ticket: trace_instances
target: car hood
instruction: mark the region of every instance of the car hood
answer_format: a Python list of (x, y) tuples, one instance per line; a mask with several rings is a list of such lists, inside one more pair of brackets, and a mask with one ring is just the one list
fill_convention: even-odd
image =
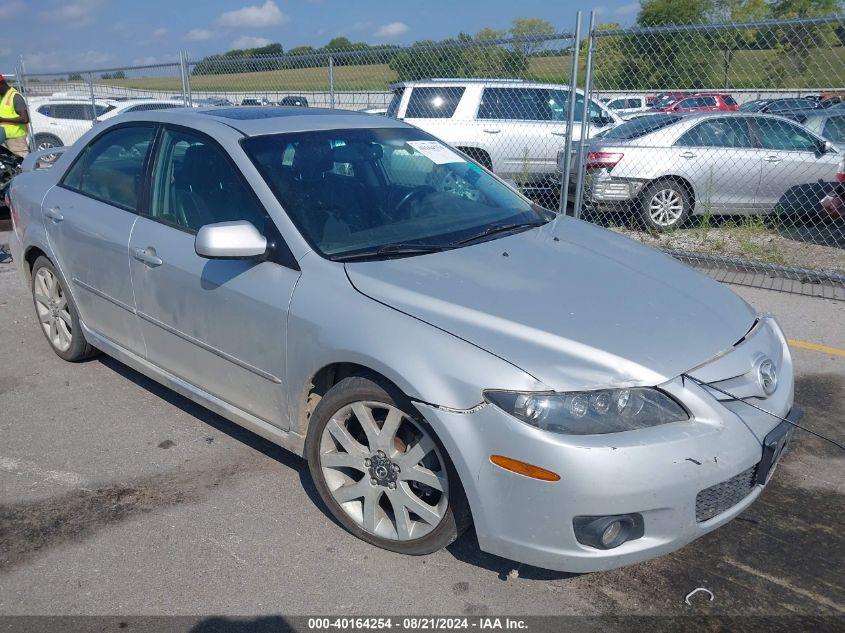
[[(748, 304), (720, 284), (661, 253), (615, 233), (562, 216), (542, 227), (459, 249), (408, 258), (346, 264), (347, 275), (354, 287), (364, 295), (448, 332), (505, 359), (556, 391), (660, 384), (732, 347), (754, 324), (755, 314)], [(419, 350), (426, 354), (441, 354), (444, 362), (461, 362), (444, 350)], [(487, 385), (504, 389), (508, 385)]]

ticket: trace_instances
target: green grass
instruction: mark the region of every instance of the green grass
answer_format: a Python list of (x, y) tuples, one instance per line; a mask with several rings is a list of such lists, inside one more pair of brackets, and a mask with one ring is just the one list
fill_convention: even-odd
[[(728, 87), (738, 89), (768, 89), (782, 87), (825, 88), (845, 85), (845, 46), (811, 52), (807, 68), (800, 74), (778, 73), (786, 67), (781, 56), (774, 50), (741, 50), (735, 52), (728, 73)], [(258, 72), (191, 76), (193, 90), (218, 92), (229, 91), (253, 92), (298, 91), (329, 91), (328, 68), (321, 67)], [(385, 91), (391, 83), (398, 80), (396, 73), (386, 64), (335, 67), (335, 86), (337, 91)], [(552, 83), (568, 83), (570, 75), (570, 55), (531, 57), (524, 77), (530, 80)], [(181, 91), (180, 77), (175, 74), (171, 76), (153, 76), (111, 80), (96, 80), (100, 84), (123, 87), (176, 92)], [(725, 79), (717, 63), (716, 69), (710, 68), (712, 88), (720, 88)], [(583, 86), (585, 61), (582, 55), (580, 65), (579, 84)], [(600, 85), (595, 87), (606, 91), (613, 90), (613, 86)], [(594, 67), (598, 70), (603, 60), (597, 56)], [(708, 51), (706, 55), (715, 55), (720, 51)], [(652, 91), (662, 87), (652, 86)]]

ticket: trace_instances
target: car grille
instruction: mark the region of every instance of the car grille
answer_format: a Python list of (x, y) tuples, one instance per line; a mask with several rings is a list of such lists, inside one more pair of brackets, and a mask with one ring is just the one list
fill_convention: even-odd
[(702, 522), (710, 519), (734, 506), (745, 498), (751, 492), (755, 485), (758, 465), (756, 465), (725, 481), (700, 491), (696, 498), (696, 522)]

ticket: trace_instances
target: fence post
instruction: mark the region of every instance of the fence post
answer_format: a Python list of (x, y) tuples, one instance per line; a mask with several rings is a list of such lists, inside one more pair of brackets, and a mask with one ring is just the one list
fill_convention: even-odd
[(576, 14), (576, 24), (572, 56), (572, 61), (567, 119), (567, 128), (564, 147), (564, 164), (559, 205), (560, 212), (566, 215), (569, 190), (569, 179), (571, 171), (571, 162), (570, 158), (572, 138), (572, 131), (575, 115), (575, 102), (574, 91), (577, 85), (577, 77), (579, 57), (581, 16), (580, 10)]
[(180, 49), (179, 54), (179, 64), (181, 84), (182, 96), (183, 102), (183, 106), (187, 107), (188, 103), (187, 98), (187, 93), (186, 78), (184, 60), (184, 53)]
[(92, 107), (92, 124), (96, 121), (97, 115), (95, 97), (93, 81), (93, 73), (88, 72), (88, 81), (90, 94), (90, 98)]
[(328, 61), (329, 80), (330, 98), (330, 107), (333, 109), (335, 106), (335, 96), (334, 75), (334, 71), (333, 56), (329, 54)]
[(184, 69), (184, 74), (187, 105), (189, 107), (193, 107), (193, 98), (191, 80), (191, 71), (189, 53), (185, 50), (183, 55)]
[(583, 185), (585, 166), (584, 148), (587, 141), (590, 121), (589, 114), (591, 107), (591, 95), (592, 67), (594, 48), (594, 36), (596, 11), (592, 10), (590, 16), (588, 39), (588, 45), (585, 74), (584, 99), (581, 126), (581, 140), (577, 154), (576, 161), (577, 170), (574, 208), (573, 212), (574, 218), (580, 218), (583, 198)]
[[(24, 58), (20, 55), (19, 60), (19, 70), (16, 71), (16, 80), (17, 86), (24, 98), (28, 100), (29, 98), (27, 86), (26, 86)], [(30, 151), (35, 151), (36, 149), (31, 123), (26, 126), (27, 132), (27, 140)]]

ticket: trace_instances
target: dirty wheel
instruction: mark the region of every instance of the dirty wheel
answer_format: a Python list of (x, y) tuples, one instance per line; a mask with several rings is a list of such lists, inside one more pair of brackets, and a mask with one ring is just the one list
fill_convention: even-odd
[(375, 381), (362, 377), (349, 377), (337, 384), (323, 397), (312, 416), (306, 451), (311, 473), (321, 497), (337, 520), (355, 536), (380, 547), (402, 553), (416, 555), (432, 553), (454, 541), (470, 522), (466, 499), (456, 473), (443, 448), (426, 422), (420, 419), (409, 403), (400, 403)]
[(66, 291), (58, 274), (50, 261), (43, 256), (36, 260), (32, 270), (32, 290), (34, 305), (42, 331), (56, 354), (65, 360), (75, 362), (91, 356), (94, 350), (86, 341), (79, 325), (77, 310), (72, 298)]

